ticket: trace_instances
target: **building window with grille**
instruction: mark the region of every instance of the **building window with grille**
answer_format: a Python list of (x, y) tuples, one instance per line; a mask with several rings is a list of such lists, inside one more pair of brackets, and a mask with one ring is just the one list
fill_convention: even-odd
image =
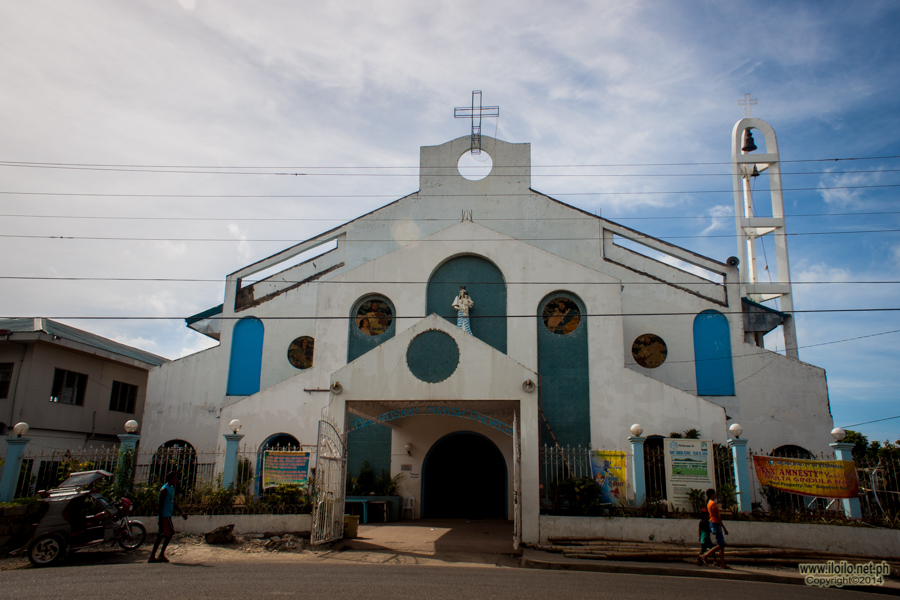
[(84, 374), (77, 373), (60, 369), (55, 369), (54, 377), (50, 400), (51, 402), (81, 406), (83, 407), (88, 376)]
[(10, 388), (14, 363), (0, 363), (0, 399), (5, 399), (9, 397), (9, 390)]
[(138, 388), (137, 386), (117, 381), (113, 381), (109, 410), (114, 411), (134, 414)]

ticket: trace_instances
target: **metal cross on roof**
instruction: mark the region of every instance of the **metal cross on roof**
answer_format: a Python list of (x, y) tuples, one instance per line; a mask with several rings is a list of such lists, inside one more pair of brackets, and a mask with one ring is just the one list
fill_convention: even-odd
[(742, 101), (738, 101), (738, 106), (744, 106), (744, 111), (745, 117), (751, 117), (751, 106), (757, 104), (757, 99), (750, 99), (750, 93), (745, 93)]
[(479, 89), (472, 92), (472, 102), (471, 107), (455, 107), (454, 112), (454, 118), (470, 118), (472, 130), (470, 150), (472, 154), (480, 154), (481, 150), (481, 125), (483, 117), (499, 117), (499, 106), (482, 106), (482, 93)]

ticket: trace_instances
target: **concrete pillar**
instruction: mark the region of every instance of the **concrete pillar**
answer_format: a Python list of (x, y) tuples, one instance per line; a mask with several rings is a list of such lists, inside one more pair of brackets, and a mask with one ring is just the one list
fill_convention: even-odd
[[(855, 444), (849, 443), (836, 442), (829, 444), (834, 450), (834, 453), (837, 460), (848, 461), (853, 461), (852, 450)], [(842, 500), (845, 514), (852, 519), (861, 519), (862, 517), (860, 505), (858, 497)]]
[(234, 433), (230, 434), (225, 434), (226, 444), (224, 463), (224, 468), (222, 480), (222, 486), (227, 488), (235, 484), (237, 473), (239, 442), (245, 435)]
[(9, 437), (7, 440), (8, 447), (3, 467), (2, 476), (0, 476), (0, 502), (8, 502), (14, 499), (21, 466), (22, 455), (27, 444), (30, 440), (29, 438), (15, 437)]
[(747, 448), (748, 440), (736, 438), (727, 440), (728, 445), (732, 452), (736, 498), (739, 510), (742, 512), (749, 512), (752, 510), (751, 505), (751, 495), (749, 467), (747, 457)]
[(631, 444), (633, 457), (632, 462), (632, 483), (634, 491), (634, 506), (639, 507), (643, 505), (646, 499), (644, 464), (644, 443), (647, 438), (640, 436), (630, 436), (628, 439)]

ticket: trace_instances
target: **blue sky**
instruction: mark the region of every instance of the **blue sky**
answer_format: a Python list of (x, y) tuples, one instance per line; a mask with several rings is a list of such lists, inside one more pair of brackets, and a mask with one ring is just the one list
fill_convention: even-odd
[[(720, 260), (736, 253), (729, 165), (647, 166), (656, 163), (728, 163), (732, 126), (744, 113), (737, 103), (746, 91), (759, 100), (752, 113), (775, 127), (783, 160), (900, 156), (900, 41), (900, 6), (892, 2), (419, 2), (324, 3), (163, 1), (147, 2), (31, 2), (0, 5), (0, 108), (4, 117), (0, 162), (269, 167), (404, 167), (401, 177), (239, 175), (0, 167), (0, 192), (0, 225), (0, 235), (227, 238), (226, 242), (62, 240), (0, 237), (0, 274), (7, 276), (213, 279), (209, 282), (3, 280), (2, 316), (186, 316), (222, 302), (224, 275), (289, 245), (241, 240), (272, 238), (301, 240), (415, 190), (419, 146), (438, 144), (467, 133), (467, 122), (452, 119), (452, 107), (467, 104), (472, 89), (483, 89), (485, 103), (501, 106), (501, 119), (485, 121), (484, 132), (510, 142), (531, 142), (534, 188), (657, 237), (690, 236), (672, 242)], [(900, 285), (840, 283), (900, 280), (900, 233), (836, 233), (900, 228), (896, 187), (848, 187), (900, 185), (900, 159), (785, 163), (785, 209), (789, 217), (788, 233), (827, 233), (788, 238), (797, 310), (900, 307)], [(846, 425), (900, 414), (898, 383), (900, 333), (800, 349), (801, 359), (826, 369), (836, 425)], [(81, 320), (70, 323), (173, 358), (207, 347), (209, 340), (174, 321)], [(900, 329), (898, 313), (805, 313), (796, 318), (801, 347)], [(121, 194), (234, 195), (385, 194), (385, 198), (273, 199), (129, 197)], [(856, 427), (874, 439), (900, 438), (900, 419)], [(142, 217), (136, 220), (63, 218), (72, 216)], [(33, 195), (20, 192), (97, 194), (86, 196)], [(628, 165), (638, 166), (563, 168), (559, 165)], [(219, 220), (151, 220), (146, 217)]]

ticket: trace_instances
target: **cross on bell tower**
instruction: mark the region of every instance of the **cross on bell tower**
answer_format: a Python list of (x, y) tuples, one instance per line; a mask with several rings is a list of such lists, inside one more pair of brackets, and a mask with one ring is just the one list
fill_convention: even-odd
[(454, 118), (470, 118), (472, 131), (471, 136), (471, 145), (470, 150), (472, 154), (480, 154), (481, 150), (481, 126), (483, 117), (499, 117), (499, 106), (482, 106), (482, 93), (479, 89), (472, 92), (471, 107), (455, 107), (454, 112)]
[(753, 105), (757, 105), (757, 99), (750, 99), (750, 93), (745, 93), (743, 100), (739, 100), (738, 103), (739, 106), (743, 106), (744, 108), (745, 117), (747, 118), (751, 117), (751, 108)]

